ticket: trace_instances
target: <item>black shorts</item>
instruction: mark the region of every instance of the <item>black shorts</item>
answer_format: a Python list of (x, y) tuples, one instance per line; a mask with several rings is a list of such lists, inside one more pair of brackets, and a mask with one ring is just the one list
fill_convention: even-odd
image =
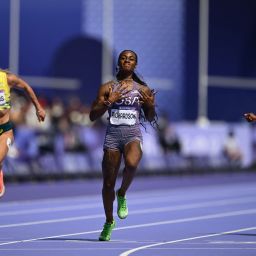
[(13, 129), (13, 124), (9, 121), (3, 124), (0, 124), (0, 135), (1, 135), (5, 132)]

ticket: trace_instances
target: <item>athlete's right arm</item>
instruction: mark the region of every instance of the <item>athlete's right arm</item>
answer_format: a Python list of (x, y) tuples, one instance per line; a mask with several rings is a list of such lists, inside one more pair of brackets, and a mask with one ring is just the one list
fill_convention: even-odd
[(105, 100), (108, 96), (109, 86), (108, 84), (103, 84), (99, 89), (97, 97), (92, 104), (90, 112), (89, 117), (91, 121), (94, 121), (100, 117), (105, 113), (108, 108), (108, 107)]
[(125, 84), (121, 84), (118, 88), (118, 90), (113, 91), (112, 84), (114, 83), (111, 81), (107, 83), (102, 85), (99, 90), (98, 95), (95, 101), (93, 102), (89, 116), (91, 121), (95, 121), (95, 120), (103, 115), (109, 107), (111, 107), (113, 103), (125, 97), (124, 94), (127, 90), (127, 85)]

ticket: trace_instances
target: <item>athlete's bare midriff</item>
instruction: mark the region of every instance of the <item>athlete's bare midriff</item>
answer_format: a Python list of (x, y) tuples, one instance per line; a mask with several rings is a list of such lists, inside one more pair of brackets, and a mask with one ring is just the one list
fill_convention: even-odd
[(9, 121), (10, 117), (10, 109), (3, 109), (5, 110), (0, 110), (0, 124), (3, 124)]

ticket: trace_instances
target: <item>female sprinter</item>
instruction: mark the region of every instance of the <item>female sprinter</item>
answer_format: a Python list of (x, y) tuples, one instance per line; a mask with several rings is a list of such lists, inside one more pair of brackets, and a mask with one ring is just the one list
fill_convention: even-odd
[[(99, 89), (98, 95), (91, 108), (90, 115), (90, 120), (93, 121), (102, 116), (107, 110), (109, 115), (108, 122), (103, 149), (104, 151), (102, 165), (103, 181), (102, 196), (106, 219), (103, 229), (98, 240), (105, 241), (110, 241), (112, 231), (115, 226), (115, 221), (113, 217), (113, 204), (116, 193), (118, 206), (117, 213), (119, 218), (123, 219), (127, 217), (128, 211), (126, 200), (126, 193), (134, 177), (138, 165), (142, 156), (142, 135), (140, 129), (140, 121), (142, 117), (151, 122), (155, 121), (156, 116), (155, 109), (155, 102), (154, 91), (149, 88), (146, 83), (141, 80), (134, 71), (138, 61), (137, 54), (131, 50), (125, 50), (120, 53), (118, 60), (116, 79), (103, 84)], [(122, 157), (123, 157), (125, 166), (123, 172), (121, 187), (115, 192), (115, 185)]]
[(23, 80), (17, 76), (13, 74), (8, 71), (0, 69), (0, 196), (4, 196), (3, 195), (5, 191), (2, 166), (3, 168), (3, 162), (6, 156), (10, 146), (14, 139), (12, 125), (10, 121), (10, 111), (11, 107), (10, 96), (10, 90), (15, 87), (15, 88), (23, 90), (27, 93), (35, 107), (36, 111), (37, 119), (38, 117), (39, 122), (44, 121), (45, 117), (45, 110), (41, 106), (32, 88)]

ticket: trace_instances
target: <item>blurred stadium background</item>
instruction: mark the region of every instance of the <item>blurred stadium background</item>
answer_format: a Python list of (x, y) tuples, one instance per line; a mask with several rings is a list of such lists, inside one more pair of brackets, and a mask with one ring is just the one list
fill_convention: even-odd
[(122, 49), (133, 49), (138, 55), (138, 71), (149, 85), (157, 90), (157, 110), (159, 118), (159, 130), (153, 130), (149, 125), (144, 131), (144, 156), (140, 166), (139, 173), (176, 173), (226, 170), (230, 171), (250, 169), (255, 165), (256, 135), (255, 125), (246, 123), (242, 113), (256, 111), (256, 44), (256, 0), (138, 0), (134, 1), (116, 0), (1, 0), (0, 17), (0, 67), (9, 69), (23, 78), (33, 87), (47, 111), (47, 118), (44, 124), (38, 124), (29, 101), (17, 91), (12, 93), (13, 102), (12, 119), (15, 125), (15, 142), (5, 162), (6, 179), (13, 180), (76, 177), (99, 175), (101, 171), (102, 145), (105, 131), (105, 119), (91, 123), (88, 117), (90, 106), (100, 85), (113, 77), (117, 56)]

